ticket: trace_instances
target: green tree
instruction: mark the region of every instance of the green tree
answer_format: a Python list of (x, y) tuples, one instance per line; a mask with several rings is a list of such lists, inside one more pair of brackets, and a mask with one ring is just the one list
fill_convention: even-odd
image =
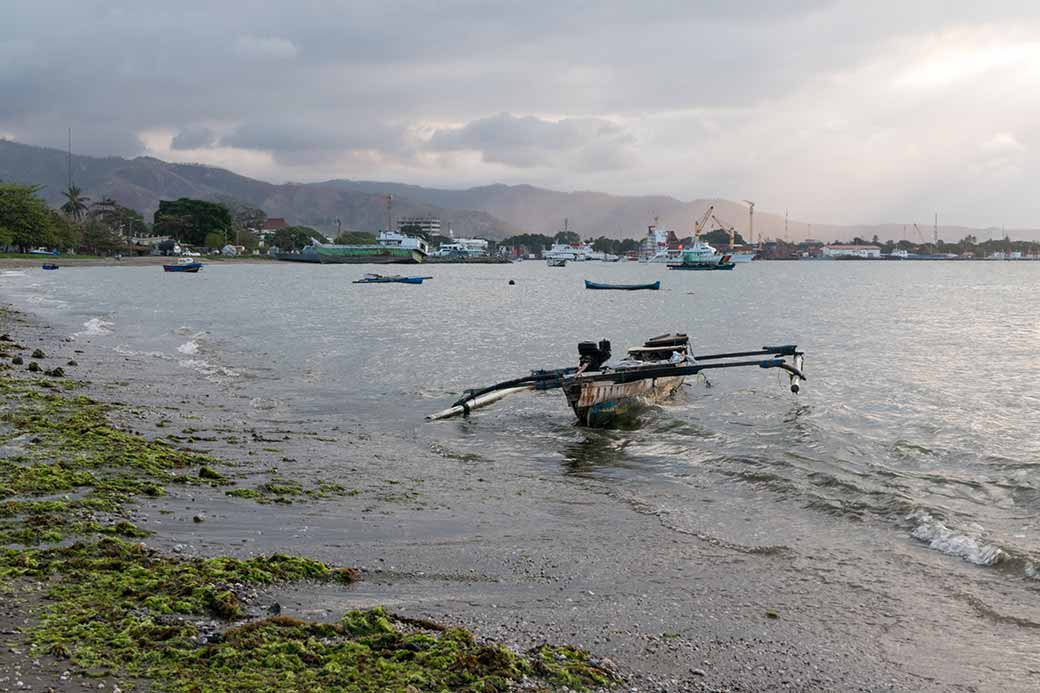
[(577, 233), (570, 231), (560, 231), (555, 235), (554, 240), (557, 243), (562, 243), (574, 245), (579, 244), (581, 240), (580, 237)]
[(88, 209), (89, 198), (81, 193), (83, 192), (78, 186), (72, 185), (62, 193), (66, 200), (61, 209), (69, 217), (78, 221), (82, 219)]
[(248, 250), (252, 251), (259, 247), (259, 238), (256, 233), (248, 229), (245, 229), (236, 233), (237, 244), (242, 246)]
[(207, 248), (212, 249), (221, 249), (226, 243), (223, 234), (215, 232), (211, 232), (206, 234), (203, 245)]
[(75, 222), (58, 211), (50, 209), (50, 221), (52, 232), (52, 242), (60, 251), (76, 250), (82, 243), (82, 224)]
[(82, 245), (89, 249), (94, 255), (109, 255), (123, 247), (124, 241), (118, 231), (98, 219), (88, 218), (82, 226)]
[[(702, 235), (701, 238), (706, 242), (713, 245), (728, 245), (730, 241), (730, 231), (723, 229), (716, 229)], [(745, 241), (739, 232), (735, 232), (734, 243), (737, 245), (744, 245)]]
[(592, 248), (596, 251), (605, 253), (616, 254), (617, 250), (618, 241), (602, 236), (601, 236), (592, 242)]
[(217, 233), (227, 239), (232, 229), (232, 218), (227, 208), (221, 204), (186, 198), (173, 201), (162, 200), (154, 216), (154, 231), (160, 235), (169, 235), (179, 241), (192, 245), (204, 245), (208, 233)]
[(618, 246), (617, 254), (625, 254), (625, 253), (638, 251), (640, 246), (640, 241), (635, 239), (627, 238), (621, 241)]
[(326, 240), (324, 236), (314, 229), (306, 226), (291, 226), (286, 228), (277, 230), (272, 239), (272, 245), (284, 251), (293, 250), (299, 250), (309, 245), (312, 239), (323, 242)]
[(334, 241), (337, 244), (352, 245), (375, 244), (377, 239), (373, 234), (362, 232), (347, 231), (338, 235)]
[(90, 205), (88, 216), (103, 222), (123, 238), (126, 245), (130, 245), (130, 238), (135, 235), (146, 235), (148, 231), (148, 226), (139, 212), (121, 205), (109, 196)]
[(36, 186), (0, 183), (0, 227), (3, 231), (3, 237), (10, 240), (6, 244), (16, 246), (23, 252), (38, 246), (50, 246), (55, 238), (51, 212), (45, 201), (35, 194), (41, 189)]

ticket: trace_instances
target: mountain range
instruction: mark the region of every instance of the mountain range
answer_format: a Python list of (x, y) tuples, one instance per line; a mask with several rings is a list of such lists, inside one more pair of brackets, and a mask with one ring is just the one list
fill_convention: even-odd
[[(525, 185), (489, 185), (460, 190), (438, 189), (391, 182), (332, 180), (320, 182), (272, 184), (209, 165), (171, 163), (151, 158), (71, 156), (72, 180), (92, 199), (109, 197), (150, 217), (161, 200), (188, 197), (216, 201), (233, 200), (263, 209), (269, 216), (284, 217), (291, 224), (308, 225), (332, 234), (339, 219), (343, 229), (374, 231), (386, 226), (385, 194), (393, 194), (393, 217), (436, 216), (459, 237), (480, 237), (498, 240), (517, 233), (556, 234), (565, 224), (583, 237), (641, 238), (655, 218), (682, 237), (692, 234), (694, 222), (712, 205), (718, 222), (749, 237), (749, 210), (746, 204), (715, 198), (684, 201), (668, 196), (622, 196), (590, 191), (562, 192)], [(929, 241), (933, 235), (932, 227), (915, 229), (912, 224), (840, 225), (786, 221), (782, 215), (756, 210), (754, 217), (754, 238), (786, 238), (795, 242), (810, 237), (826, 241), (862, 239)], [(44, 186), (40, 193), (51, 205), (59, 206), (68, 180), (68, 156), (64, 151), (0, 140), (0, 180)], [(940, 225), (939, 238), (954, 242), (971, 233), (981, 239), (1002, 237), (1001, 229)], [(1016, 240), (1040, 240), (1040, 229), (1018, 229), (1010, 232)]]

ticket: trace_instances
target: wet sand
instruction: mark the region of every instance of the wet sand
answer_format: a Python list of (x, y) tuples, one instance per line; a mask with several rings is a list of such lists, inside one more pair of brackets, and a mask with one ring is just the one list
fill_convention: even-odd
[[(117, 258), (113, 257), (93, 258), (85, 258), (41, 255), (36, 257), (0, 258), (0, 269), (13, 269), (39, 267), (43, 264), (48, 263), (58, 264), (61, 269), (80, 267), (124, 266), (128, 267), (173, 264), (179, 261), (180, 257), (146, 256)], [(241, 257), (204, 257), (194, 258), (204, 263), (259, 263), (274, 262), (270, 258), (255, 256), (245, 256)]]
[[(866, 589), (855, 577), (860, 566), (794, 557), (780, 546), (731, 544), (707, 530), (696, 530), (641, 502), (637, 491), (581, 475), (518, 473), (504, 462), (436, 448), (417, 456), (393, 452), (346, 417), (339, 430), (314, 430), (306, 421), (292, 426), (265, 423), (246, 403), (225, 397), (219, 385), (203, 381), (172, 381), (148, 370), (145, 362), (91, 348), (89, 339), (72, 340), (33, 319), (2, 328), (28, 347), (44, 349), (56, 363), (77, 359), (68, 376), (90, 382), (84, 393), (99, 400), (121, 402), (117, 423), (150, 437), (165, 437), (227, 461), (221, 472), (246, 486), (288, 476), (309, 488), (330, 480), (351, 489), (351, 494), (257, 505), (229, 498), (219, 489), (172, 486), (168, 496), (136, 506), (133, 521), (156, 534), (145, 543), (179, 555), (244, 557), (279, 551), (361, 568), (363, 581), (348, 587), (301, 585), (265, 590), (250, 607), (260, 611), (277, 603), (282, 614), (331, 619), (350, 609), (383, 604), (397, 613), (472, 628), (478, 635), (523, 649), (545, 642), (574, 644), (613, 661), (627, 677), (626, 690), (653, 691), (870, 690), (1031, 690), (1039, 668), (1030, 658), (998, 661), (1003, 629), (1022, 627), (998, 617), (979, 618), (979, 606), (965, 599), (962, 613), (934, 614), (931, 595), (942, 585), (911, 582), (901, 568), (910, 549), (898, 546), (875, 557), (872, 572), (888, 579)], [(28, 682), (60, 689), (80, 689), (20, 655), (7, 652), (0, 666), (43, 672)], [(975, 639), (966, 643), (943, 626), (965, 618), (979, 623)], [(920, 551), (911, 560), (932, 564), (938, 576), (949, 557)], [(842, 537), (815, 538), (808, 533), (793, 540), (810, 545), (840, 546)], [(711, 503), (706, 497), (686, 499), (688, 503)], [(17, 613), (0, 622), (7, 629)], [(13, 689), (9, 676), (0, 690)], [(822, 523), (819, 532), (835, 532)]]

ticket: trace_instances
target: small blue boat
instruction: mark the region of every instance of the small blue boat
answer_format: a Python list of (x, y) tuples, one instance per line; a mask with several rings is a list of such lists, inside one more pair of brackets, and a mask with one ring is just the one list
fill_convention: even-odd
[(407, 277), (398, 275), (365, 274), (362, 279), (356, 280), (352, 283), (358, 284), (377, 283), (393, 283), (416, 284), (422, 284), (424, 279), (431, 279), (434, 277), (425, 276)]
[(656, 281), (652, 283), (640, 284), (614, 284), (596, 283), (585, 279), (585, 288), (592, 290), (622, 290), (626, 291), (645, 290), (660, 290), (660, 281)]
[(184, 259), (180, 263), (172, 265), (163, 265), (164, 272), (175, 272), (196, 273), (204, 266), (200, 262)]
[(45, 270), (55, 270), (59, 269), (59, 265), (50, 263), (47, 263), (42, 265), (42, 269)]

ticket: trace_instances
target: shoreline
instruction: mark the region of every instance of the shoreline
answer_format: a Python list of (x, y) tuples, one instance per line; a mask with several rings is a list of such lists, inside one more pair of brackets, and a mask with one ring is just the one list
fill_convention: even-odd
[[(124, 257), (120, 259), (113, 257), (96, 258), (54, 257), (41, 255), (37, 258), (24, 257), (14, 258), (0, 258), (0, 269), (15, 269), (40, 267), (44, 263), (57, 263), (61, 268), (90, 267), (128, 267), (155, 266), (176, 263), (181, 257), (167, 256), (154, 256)], [(197, 259), (207, 264), (259, 264), (276, 261), (261, 256), (247, 257), (201, 257)]]
[[(942, 690), (999, 683), (1002, 690), (1027, 690), (1013, 671), (995, 672), (986, 659), (972, 660), (973, 642), (957, 641), (955, 624), (969, 618), (979, 643), (1001, 643), (1002, 629), (1018, 627), (1013, 622), (980, 617), (972, 602), (955, 612), (934, 613), (944, 583), (910, 584), (900, 565), (916, 561), (930, 574), (966, 569), (944, 555), (897, 543), (873, 559), (873, 574), (885, 569), (885, 582), (863, 585), (841, 546), (879, 528), (810, 524), (781, 544), (766, 533), (759, 545), (727, 541), (724, 530), (684, 522), (679, 508), (712, 502), (695, 489), (664, 505), (646, 489), (613, 485), (579, 469), (518, 470), (510, 461), (458, 453), (446, 447), (388, 453), (378, 437), (348, 419), (333, 431), (296, 417), (268, 417), (220, 394), (222, 385), (178, 387), (153, 359), (98, 351), (87, 336), (71, 342), (56, 328), (32, 317), (9, 330), (28, 347), (55, 354), (48, 368), (71, 357), (81, 365), (65, 369), (83, 384), (71, 393), (120, 404), (109, 412), (115, 427), (221, 460), (212, 469), (236, 485), (166, 484), (165, 494), (134, 506), (127, 518), (162, 555), (189, 559), (224, 555), (247, 560), (282, 552), (306, 556), (325, 565), (357, 567), (362, 579), (348, 588), (316, 581), (258, 586), (254, 603), (258, 617), (276, 604), (282, 617), (333, 623), (350, 611), (381, 605), (406, 618), (461, 627), (522, 653), (547, 641), (584, 647), (625, 672), (625, 690), (652, 691), (722, 690)], [(902, 657), (906, 643), (915, 643), (916, 657)], [(738, 508), (731, 508), (734, 521), (751, 522)]]
[[(175, 690), (217, 689), (290, 690), (353, 686), (362, 691), (443, 689), (504, 690), (596, 689), (621, 679), (612, 665), (595, 660), (578, 648), (544, 644), (521, 653), (452, 626), (389, 612), (378, 606), (345, 610), (335, 620), (291, 617), (259, 595), (262, 589), (339, 584), (337, 595), (365, 578), (365, 569), (336, 567), (289, 552), (239, 558), (169, 546), (156, 530), (146, 528), (149, 510), (184, 489), (244, 505), (321, 503), (322, 499), (354, 495), (341, 485), (327, 482), (311, 486), (275, 476), (255, 487), (231, 477), (242, 463), (214, 457), (191, 444), (211, 439), (169, 435), (166, 440), (143, 436), (117, 421), (131, 404), (105, 403), (79, 394), (89, 384), (66, 376), (64, 369), (79, 371), (81, 350), (42, 336), (49, 328), (12, 310), (0, 309), (0, 402), (3, 412), (3, 454), (0, 466), (0, 592), (4, 597), (0, 626), (6, 648), (0, 654), (0, 690), (147, 687)], [(190, 507), (195, 526), (211, 520), (204, 510)], [(176, 514), (175, 510), (159, 508), (159, 516)]]

